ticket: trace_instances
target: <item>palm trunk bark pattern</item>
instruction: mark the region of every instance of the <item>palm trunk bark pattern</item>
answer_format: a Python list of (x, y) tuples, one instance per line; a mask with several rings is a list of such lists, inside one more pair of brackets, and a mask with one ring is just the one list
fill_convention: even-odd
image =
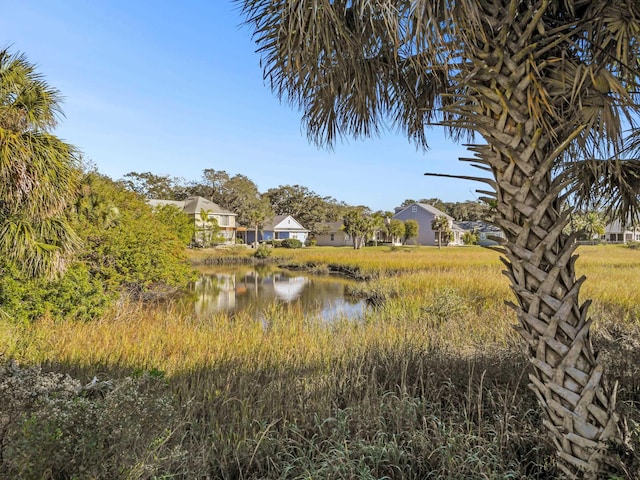
[[(475, 101), (460, 107), (462, 114), (474, 117), (477, 130), (490, 145), (471, 147), (476, 156), (472, 161), (491, 171), (495, 180), (490, 182), (496, 192), (488, 192), (497, 206), (496, 224), (505, 232), (506, 240), (501, 248), (508, 278), (518, 303), (510, 303), (517, 313), (518, 330), (526, 342), (533, 367), (530, 384), (546, 414), (545, 424), (557, 449), (559, 466), (569, 478), (600, 478), (612, 461), (608, 452), (609, 442), (621, 440), (618, 416), (615, 411), (616, 388), (609, 390), (603, 379), (603, 369), (590, 340), (588, 310), (589, 302), (580, 305), (578, 296), (584, 277), (575, 279), (576, 244), (573, 237), (562, 234), (570, 215), (560, 210), (563, 183), (552, 175), (553, 165), (578, 127), (566, 119), (545, 118), (546, 127), (531, 112), (531, 100), (537, 94), (531, 78), (540, 79), (541, 71), (532, 72), (533, 64), (539, 65), (541, 59), (536, 57), (545, 40), (540, 33), (544, 28), (537, 28), (535, 16), (525, 16), (520, 20), (509, 13), (507, 0), (490, 2), (483, 2), (487, 17), (484, 41), (476, 43), (472, 86)], [(558, 91), (557, 97), (547, 100), (561, 102), (568, 92)], [(544, 60), (552, 56), (547, 49)]]

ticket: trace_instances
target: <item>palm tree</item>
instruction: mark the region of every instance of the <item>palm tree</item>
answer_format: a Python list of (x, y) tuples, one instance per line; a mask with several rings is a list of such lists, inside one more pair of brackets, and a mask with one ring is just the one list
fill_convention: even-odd
[(50, 130), (54, 128), (61, 113), (59, 92), (48, 85), (22, 54), (11, 54), (5, 49), (0, 51), (0, 252), (9, 259), (13, 260), (31, 275), (54, 274), (63, 270), (67, 256), (77, 243), (77, 237), (63, 217), (64, 209), (76, 197), (79, 175), (79, 162), (74, 148), (51, 134)]
[(450, 233), (451, 232), (449, 222), (447, 218), (443, 216), (435, 216), (431, 223), (431, 228), (433, 231), (438, 233), (438, 248), (441, 249), (442, 239), (443, 232), (448, 245), (449, 241)]
[(516, 303), (511, 303), (532, 364), (531, 386), (546, 414), (545, 424), (557, 449), (559, 467), (569, 476), (596, 478), (609, 468), (613, 457), (608, 445), (622, 441), (615, 405), (616, 392), (604, 382), (603, 367), (591, 346), (588, 304), (577, 300), (584, 278), (575, 279), (575, 240), (562, 232), (571, 215), (564, 202), (572, 187), (578, 195), (583, 181), (579, 159), (602, 158), (622, 145), (622, 123), (636, 127), (638, 108), (638, 51), (640, 47), (640, 3), (627, 1), (539, 0), (238, 0), (253, 30), (266, 78), (277, 96), (300, 107), (309, 138), (320, 145), (331, 145), (342, 136), (368, 137), (376, 134), (389, 122), (420, 146), (427, 147), (426, 125), (443, 125), (454, 139), (481, 137), (484, 141), (469, 146), (473, 158), (465, 159), (487, 173), (487, 177), (464, 177), (488, 183), (484, 199), (497, 208), (494, 221), (506, 234), (501, 250)]

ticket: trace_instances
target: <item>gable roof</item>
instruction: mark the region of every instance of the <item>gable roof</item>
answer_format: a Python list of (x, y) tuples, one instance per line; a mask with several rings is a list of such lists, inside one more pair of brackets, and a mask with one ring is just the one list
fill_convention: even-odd
[(423, 203), (413, 203), (397, 211), (394, 215), (394, 217), (399, 214), (407, 210), (413, 206), (417, 206), (423, 210), (428, 212), (435, 216), (443, 216), (450, 221), (454, 221), (453, 217), (452, 217), (433, 206), (429, 204)]
[(214, 214), (218, 214), (231, 215), (236, 216), (236, 214), (203, 197), (199, 196), (193, 196), (188, 198), (184, 201), (185, 203), (184, 208), (184, 212), (190, 214), (197, 214), (204, 210)]
[[(276, 230), (287, 231), (293, 231), (308, 232), (309, 230), (305, 229), (295, 218), (290, 215), (277, 215), (267, 220), (266, 219), (263, 225), (263, 230), (272, 231)], [(293, 221), (293, 225), (281, 226), (279, 225), (289, 218)]]
[(220, 214), (225, 215), (236, 216), (238, 215), (203, 197), (197, 196), (192, 196), (183, 201), (165, 200), (155, 200), (157, 199), (148, 200), (148, 204), (152, 207), (155, 207), (167, 205), (172, 205), (182, 209), (185, 213), (194, 215), (199, 214), (202, 210), (207, 211), (213, 214)]
[(468, 221), (460, 221), (454, 222), (463, 230), (472, 232), (475, 231), (481, 233), (498, 233), (503, 231), (500, 228), (494, 225), (484, 221), (480, 220), (470, 220)]

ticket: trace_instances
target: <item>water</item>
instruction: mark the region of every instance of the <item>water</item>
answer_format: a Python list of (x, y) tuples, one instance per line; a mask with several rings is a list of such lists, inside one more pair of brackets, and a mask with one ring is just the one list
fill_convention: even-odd
[(194, 312), (200, 316), (221, 312), (235, 313), (249, 310), (259, 315), (261, 310), (275, 303), (298, 304), (305, 314), (316, 315), (327, 321), (337, 318), (357, 319), (362, 317), (366, 308), (366, 302), (345, 295), (345, 287), (354, 281), (333, 275), (316, 276), (269, 267), (257, 268), (244, 266), (232, 268), (226, 267), (204, 268), (200, 270), (200, 277), (194, 286), (195, 299), (193, 304)]

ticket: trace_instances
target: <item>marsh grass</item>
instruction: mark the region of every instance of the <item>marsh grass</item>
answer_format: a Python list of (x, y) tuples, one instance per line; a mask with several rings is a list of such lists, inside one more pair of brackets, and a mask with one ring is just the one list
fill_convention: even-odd
[[(526, 387), (529, 372), (520, 341), (511, 327), (515, 315), (503, 304), (509, 293), (496, 253), (476, 248), (415, 248), (390, 250), (387, 246), (360, 250), (314, 248), (285, 251), (287, 262), (297, 268), (340, 268), (370, 278), (352, 292), (377, 301), (360, 322), (337, 318), (330, 322), (302, 311), (297, 304), (273, 304), (261, 310), (228, 316), (191, 317), (175, 304), (156, 308), (128, 301), (92, 322), (58, 322), (45, 318), (28, 325), (0, 320), (0, 352), (26, 365), (42, 365), (45, 372), (62, 372), (87, 383), (94, 375), (113, 381), (113, 389), (96, 396), (70, 391), (53, 407), (49, 400), (57, 386), (40, 387), (8, 416), (0, 414), (1, 475), (10, 478), (97, 478), (362, 479), (557, 478), (550, 447), (544, 440), (535, 400)], [(620, 381), (619, 405), (627, 416), (631, 440), (638, 448), (640, 387), (640, 333), (638, 323), (640, 252), (618, 247), (581, 247), (578, 271), (590, 277), (582, 294), (594, 296), (595, 343), (602, 348), (611, 377)], [(4, 374), (0, 397), (18, 389), (35, 390), (33, 376)], [(635, 457), (627, 459), (626, 478), (636, 478)], [(87, 459), (99, 459), (101, 468), (87, 465)], [(123, 402), (121, 392), (138, 401)]]

